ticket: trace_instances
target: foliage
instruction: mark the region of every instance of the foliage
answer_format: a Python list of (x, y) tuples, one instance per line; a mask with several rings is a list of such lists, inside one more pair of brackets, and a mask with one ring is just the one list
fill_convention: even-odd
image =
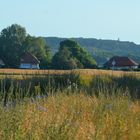
[(40, 37), (33, 37), (28, 35), (26, 38), (25, 43), (24, 41), (24, 46), (26, 46), (26, 52), (29, 52), (37, 57), (40, 62), (41, 62), (40, 65), (41, 68), (48, 68), (51, 62), (51, 56), (49, 48), (49, 45), (48, 47), (44, 39)]
[[(112, 40), (105, 40), (90, 38), (71, 38), (80, 44), (80, 46), (88, 51), (96, 61), (99, 65), (100, 65), (104, 64), (107, 60), (109, 58), (115, 55), (122, 56), (127, 56), (133, 59), (138, 63), (140, 63), (140, 54), (139, 56), (140, 49), (140, 45), (134, 44), (136, 43), (126, 41)], [(60, 42), (64, 40), (66, 40), (66, 38), (48, 37), (45, 38), (48, 43), (48, 45), (53, 46), (51, 49), (51, 50), (53, 54), (58, 51), (59, 47), (58, 47)]]
[[(136, 43), (131, 42), (116, 40), (105, 40), (90, 38), (72, 38), (75, 42), (79, 42), (77, 43), (67, 43), (65, 42), (66, 38), (62, 38), (50, 37), (48, 38), (34, 37), (27, 35), (25, 28), (20, 26), (21, 25), (14, 24), (2, 30), (0, 34), (0, 58), (3, 59), (3, 60), (6, 65), (5, 67), (10, 68), (18, 68), (20, 63), (20, 59), (21, 57), (27, 50), (38, 56), (41, 63), (41, 68), (50, 68), (51, 63), (51, 59), (50, 50), (51, 48), (52, 54), (54, 54), (59, 50), (60, 52), (59, 45), (62, 42), (66, 43), (66, 44), (65, 48), (67, 45), (68, 50), (64, 49), (62, 52), (62, 54), (64, 53), (69, 54), (67, 58), (65, 58), (63, 62), (65, 61), (64, 66), (63, 68), (62, 63), (62, 57), (60, 57), (60, 65), (56, 61), (58, 56), (61, 52), (54, 57), (53, 66), (53, 67), (61, 69), (65, 69), (86, 68), (92, 68), (95, 66), (95, 62), (92, 58), (93, 58), (95, 59), (98, 65), (101, 65), (107, 61), (107, 59), (115, 55), (123, 56), (127, 56), (133, 59), (138, 63), (140, 63), (140, 58), (139, 54), (140, 50), (140, 45), (134, 44)], [(73, 52), (70, 48), (72, 47), (73, 51), (74, 50), (77, 51), (77, 54), (73, 53)], [(73, 48), (71, 45), (75, 46), (75, 49)], [(93, 57), (91, 58), (89, 55), (89, 53)], [(58, 65), (54, 66), (55, 62)], [(81, 50), (77, 48), (82, 47)], [(88, 53), (84, 50), (85, 48), (88, 52)]]
[(77, 68), (77, 59), (71, 57), (71, 53), (67, 48), (63, 48), (65, 49), (59, 50), (59, 52), (55, 54), (52, 60), (52, 62), (53, 68), (58, 69), (65, 69), (63, 70), (68, 69), (73, 69)]
[(20, 58), (24, 50), (23, 42), (25, 41), (26, 37), (26, 32), (25, 28), (24, 28), (19, 25), (15, 24), (13, 25), (12, 25), (2, 30), (2, 31), (0, 35), (0, 57), (2, 58), (6, 65), (6, 67), (18, 67), (19, 63), (20, 63)]
[(20, 25), (14, 24), (2, 30), (1, 34), (0, 35), (0, 57), (4, 62), (7, 65), (4, 67), (13, 68), (18, 68), (20, 64), (21, 57), (27, 52), (29, 52), (33, 54), (40, 60), (41, 64), (40, 63), (41, 68), (45, 68), (49, 67), (51, 60), (50, 52), (49, 48), (46, 43), (44, 39), (40, 37), (33, 37), (29, 35), (26, 34), (26, 32), (25, 28), (21, 27)]
[(57, 69), (67, 69), (84, 68), (94, 68), (96, 67), (96, 63), (91, 57), (88, 53), (87, 51), (80, 47), (80, 45), (76, 42), (72, 40), (65, 40), (60, 43), (60, 47), (58, 52), (54, 55), (52, 62), (53, 67)]

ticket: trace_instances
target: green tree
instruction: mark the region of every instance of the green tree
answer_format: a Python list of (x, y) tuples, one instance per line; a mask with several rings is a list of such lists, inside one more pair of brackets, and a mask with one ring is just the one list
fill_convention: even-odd
[(60, 49), (58, 53), (55, 54), (52, 60), (52, 62), (53, 68), (58, 69), (72, 69), (77, 68), (77, 64), (75, 60), (73, 60), (75, 59), (71, 57), (71, 52), (66, 48), (62, 48), (64, 49)]
[(55, 69), (67, 69), (84, 68), (94, 68), (96, 67), (96, 63), (94, 59), (89, 55), (87, 51), (82, 48), (81, 47), (78, 43), (72, 40), (65, 40), (60, 43), (60, 47), (58, 52), (54, 55), (53, 59), (52, 64)]
[(0, 35), (0, 57), (2, 58), (6, 65), (6, 67), (10, 67), (17, 68), (19, 66), (20, 62), (20, 58), (22, 54), (22, 53), (24, 50), (23, 42), (25, 41), (26, 37), (26, 32), (25, 28), (21, 27), (20, 25), (14, 24), (2, 30), (1, 34)]
[(24, 45), (26, 49), (25, 48), (25, 52), (29, 52), (34, 55), (39, 59), (40, 63), (40, 67), (43, 68), (48, 68), (50, 66), (51, 60), (51, 56), (49, 46), (48, 47), (45, 41), (42, 37), (37, 37), (27, 36), (26, 41), (25, 39)]

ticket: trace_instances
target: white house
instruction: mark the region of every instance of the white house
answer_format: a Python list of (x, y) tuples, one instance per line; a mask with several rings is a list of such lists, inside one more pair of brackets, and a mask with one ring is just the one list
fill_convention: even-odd
[(26, 53), (21, 59), (20, 68), (23, 69), (40, 69), (39, 65), (40, 63), (40, 61), (33, 55), (29, 53)]

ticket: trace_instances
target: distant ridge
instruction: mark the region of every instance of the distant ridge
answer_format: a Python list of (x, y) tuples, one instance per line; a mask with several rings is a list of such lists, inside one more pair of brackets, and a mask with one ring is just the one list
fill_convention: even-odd
[[(138, 63), (140, 63), (140, 45), (138, 45), (133, 42), (126, 41), (114, 40), (106, 40), (91, 38), (70, 38), (78, 42), (83, 48), (87, 49), (87, 50), (95, 59), (99, 65), (101, 65), (106, 62), (109, 58), (115, 55), (122, 56), (127, 56), (133, 59)], [(51, 48), (51, 50), (53, 54), (58, 51), (59, 45), (60, 42), (68, 38), (50, 37), (45, 37), (45, 39), (47, 43)]]

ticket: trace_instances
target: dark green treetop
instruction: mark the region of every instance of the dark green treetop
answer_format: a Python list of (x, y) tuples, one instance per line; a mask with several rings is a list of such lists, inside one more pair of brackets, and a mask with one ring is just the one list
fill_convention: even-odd
[(84, 68), (94, 68), (96, 67), (96, 63), (95, 61), (89, 54), (85, 49), (81, 48), (81, 46), (76, 42), (72, 40), (66, 39), (68, 40), (65, 40), (60, 43), (60, 47), (58, 52), (54, 55), (52, 62), (53, 67), (56, 69), (67, 69)]
[(22, 53), (22, 51), (24, 51), (23, 41), (24, 42), (26, 38), (26, 32), (25, 28), (21, 27), (20, 25), (14, 24), (2, 30), (2, 32), (0, 34), (0, 57), (2, 58), (6, 65), (6, 67), (18, 67), (18, 66), (20, 62), (20, 57)]

